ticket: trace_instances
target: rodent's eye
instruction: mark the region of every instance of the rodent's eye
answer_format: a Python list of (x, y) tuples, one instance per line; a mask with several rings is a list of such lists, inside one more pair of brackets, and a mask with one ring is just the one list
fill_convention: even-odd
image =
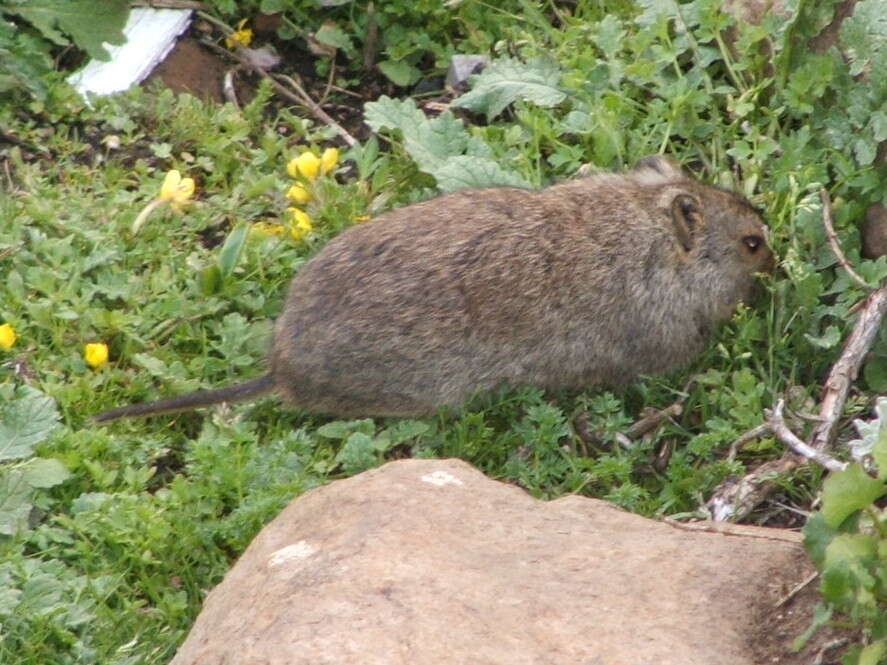
[(756, 235), (749, 235), (742, 238), (742, 241), (747, 247), (751, 253), (755, 253), (764, 243), (764, 239), (760, 236)]

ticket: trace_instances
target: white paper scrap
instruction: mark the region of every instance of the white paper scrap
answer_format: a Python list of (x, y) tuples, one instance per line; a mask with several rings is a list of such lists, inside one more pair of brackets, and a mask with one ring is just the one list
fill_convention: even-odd
[(192, 9), (160, 9), (148, 7), (138, 7), (131, 10), (124, 31), (126, 42), (119, 46), (104, 44), (112, 57), (107, 61), (91, 60), (85, 67), (68, 78), (68, 82), (85, 98), (87, 94), (106, 95), (126, 90), (131, 86), (144, 80), (157, 65), (162, 62), (174, 45), (177, 39), (188, 27), (191, 21)]

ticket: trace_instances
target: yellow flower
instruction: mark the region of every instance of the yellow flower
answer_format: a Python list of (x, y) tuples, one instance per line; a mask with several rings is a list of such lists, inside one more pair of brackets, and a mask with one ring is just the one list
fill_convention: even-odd
[(287, 168), (289, 174), (293, 177), (300, 175), (309, 181), (313, 181), (317, 177), (321, 164), (321, 160), (311, 152), (305, 152), (300, 155), (289, 162)]
[(286, 210), (292, 214), (291, 227), (291, 234), (294, 239), (298, 240), (302, 238), (308, 233), (313, 230), (313, 225), (310, 216), (302, 210), (294, 207), (291, 207)]
[(304, 204), (311, 200), (311, 194), (302, 185), (297, 183), (292, 185), (285, 195), (297, 204)]
[(0, 348), (8, 350), (13, 346), (17, 338), (17, 336), (11, 324), (7, 323), (0, 326)]
[(84, 354), (84, 358), (87, 364), (91, 367), (97, 369), (106, 364), (108, 360), (108, 348), (106, 344), (102, 343), (89, 343), (85, 345)]
[(253, 30), (244, 27), (248, 19), (242, 19), (237, 25), (237, 30), (234, 31), (225, 38), (225, 42), (227, 47), (232, 49), (239, 46), (247, 47), (251, 43), (253, 36)]
[(193, 178), (182, 178), (180, 172), (174, 169), (167, 173), (162, 186), (159, 199), (170, 203), (174, 209), (180, 210), (182, 206), (186, 204), (195, 191), (195, 184)]
[(339, 153), (338, 149), (333, 147), (334, 148), (327, 148), (322, 154), (320, 159), (321, 165), (321, 174), (325, 175), (331, 171), (337, 164), (339, 159)]
[(353, 221), (357, 223), (360, 223), (368, 221), (371, 219), (370, 215), (360, 215), (355, 217)]
[(131, 232), (136, 235), (152, 212), (159, 207), (168, 203), (175, 211), (180, 212), (194, 193), (195, 185), (193, 178), (182, 178), (179, 170), (171, 170), (166, 174), (158, 197), (145, 206), (137, 216), (131, 227)]
[(284, 231), (284, 227), (282, 225), (268, 222), (256, 222), (251, 225), (249, 233), (252, 235), (268, 236), (279, 235)]

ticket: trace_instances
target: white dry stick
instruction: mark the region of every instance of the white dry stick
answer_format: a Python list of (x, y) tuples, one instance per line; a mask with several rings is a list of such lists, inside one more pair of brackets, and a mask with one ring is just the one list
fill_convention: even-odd
[(776, 436), (798, 454), (819, 464), (830, 471), (837, 471), (844, 470), (847, 465), (812, 447), (800, 439), (787, 425), (784, 418), (784, 399), (779, 399), (774, 409), (768, 414), (768, 424)]
[(855, 327), (846, 341), (841, 356), (833, 366), (824, 385), (820, 411), (820, 423), (816, 426), (810, 443), (816, 450), (823, 451), (828, 449), (836, 434), (836, 425), (843, 412), (843, 408), (852, 382), (857, 378), (860, 368), (874, 341), (887, 309), (887, 285), (883, 285), (869, 294), (861, 311)]

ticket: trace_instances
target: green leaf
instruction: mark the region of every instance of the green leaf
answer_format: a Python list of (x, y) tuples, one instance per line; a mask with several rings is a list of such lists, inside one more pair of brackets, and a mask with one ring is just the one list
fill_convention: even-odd
[(804, 540), (803, 543), (807, 552), (817, 567), (822, 568), (824, 564), (825, 560), (826, 549), (838, 532), (833, 528), (827, 524), (821, 512), (816, 512), (811, 515), (803, 529)]
[(343, 421), (334, 421), (326, 424), (320, 427), (316, 430), (317, 434), (326, 438), (344, 440), (352, 433), (356, 431), (361, 432), (369, 436), (373, 434), (375, 430), (375, 425), (372, 419), (359, 419), (361, 420)]
[(28, 0), (24, 2), (17, 0), (2, 7), (4, 11), (16, 14), (33, 24), (47, 38), (60, 45), (64, 45), (68, 43), (61, 33), (67, 33), (78, 47), (86, 51), (90, 56), (99, 60), (108, 60), (110, 56), (102, 44), (106, 42), (113, 44), (122, 44), (126, 40), (123, 32), (129, 13), (129, 0)]
[(518, 100), (529, 101), (539, 106), (548, 107), (555, 106), (564, 100), (567, 94), (558, 87), (561, 74), (558, 64), (554, 61), (546, 58), (535, 58), (525, 64), (518, 60), (510, 58), (503, 58), (493, 62), (478, 75), (472, 78), (472, 89), (452, 102), (451, 106), (485, 114), (488, 121), (498, 115), (510, 104)]
[(314, 37), (318, 42), (344, 51), (348, 54), (352, 54), (355, 49), (353, 42), (346, 32), (334, 25), (323, 25), (315, 32)]
[(30, 387), (22, 386), (15, 390), (13, 399), (0, 405), (0, 461), (23, 458), (31, 455), (35, 446), (49, 436), (58, 426), (59, 415), (53, 399)]
[(871, 505), (874, 501), (885, 493), (885, 485), (884, 481), (872, 478), (867, 474), (860, 464), (852, 463), (845, 470), (832, 473), (826, 479), (823, 485), (822, 498), (822, 514), (827, 524), (835, 529), (849, 516), (855, 512)]
[(472, 157), (467, 155), (449, 158), (439, 166), (430, 171), (437, 181), (441, 191), (451, 191), (463, 188), (475, 188), (499, 186), (508, 186), (526, 188), (531, 186), (525, 179), (516, 173), (504, 170), (494, 160)]
[(16, 469), (4, 468), (0, 467), (0, 535), (7, 536), (15, 534), (27, 524), (27, 519), (32, 508), (31, 497), (33, 490), (31, 486), (25, 481), (23, 473)]
[(508, 186), (529, 187), (529, 183), (517, 173), (504, 169), (491, 159), (482, 155), (490, 151), (483, 142), (473, 139), (466, 131), (461, 121), (448, 111), (433, 119), (429, 119), (417, 108), (413, 99), (395, 100), (383, 96), (379, 101), (365, 104), (365, 121), (375, 132), (384, 129), (394, 129), (400, 131), (404, 139), (404, 146), (409, 155), (414, 159), (421, 170), (435, 177), (441, 190), (450, 191), (466, 187)]
[(218, 264), (220, 276), (224, 279), (231, 275), (239, 260), (247, 238), (249, 230), (249, 225), (245, 223), (241, 222), (235, 225), (235, 226), (226, 239), (218, 257)]
[(212, 295), (218, 291), (221, 284), (221, 272), (218, 264), (212, 264), (203, 268), (200, 272), (198, 278), (199, 289), (202, 295), (207, 296)]
[(877, 541), (873, 536), (859, 533), (842, 533), (837, 535), (827, 547), (825, 558), (825, 567), (828, 568), (838, 564), (858, 565), (860, 561), (871, 560), (877, 555)]
[(840, 332), (836, 326), (830, 325), (822, 336), (817, 337), (807, 334), (804, 335), (807, 340), (813, 345), (823, 349), (829, 349), (834, 347), (840, 342), (841, 338)]
[(357, 473), (373, 467), (378, 463), (378, 456), (373, 438), (362, 432), (354, 432), (348, 438), (336, 457), (336, 461), (342, 464), (343, 470), (349, 474)]
[(427, 432), (430, 428), (429, 424), (419, 421), (407, 420), (403, 420), (381, 432), (379, 436), (387, 438), (392, 446), (397, 445), (403, 442), (417, 437)]
[(878, 393), (882, 393), (887, 392), (887, 358), (880, 356), (876, 356), (869, 359), (866, 363), (863, 370), (863, 376), (868, 387), (872, 390)]
[(421, 76), (421, 72), (416, 68), (404, 61), (386, 60), (378, 63), (379, 70), (390, 80), (396, 85), (403, 87), (407, 87), (418, 81)]
[(873, 83), (878, 84), (887, 78), (887, 72), (883, 71), (887, 65), (887, 5), (881, 0), (862, 0), (855, 4), (852, 15), (841, 24), (840, 37), (843, 54), (851, 61), (850, 72), (854, 76), (864, 73), (871, 79)]
[(887, 641), (883, 640), (879, 640), (868, 645), (863, 648), (859, 655), (858, 665), (877, 665), (882, 662), (882, 658), (887, 654)]
[(35, 458), (28, 461), (19, 468), (23, 474), (25, 481), (33, 488), (48, 488), (60, 484), (69, 478), (71, 475), (67, 468), (58, 460), (47, 458)]

